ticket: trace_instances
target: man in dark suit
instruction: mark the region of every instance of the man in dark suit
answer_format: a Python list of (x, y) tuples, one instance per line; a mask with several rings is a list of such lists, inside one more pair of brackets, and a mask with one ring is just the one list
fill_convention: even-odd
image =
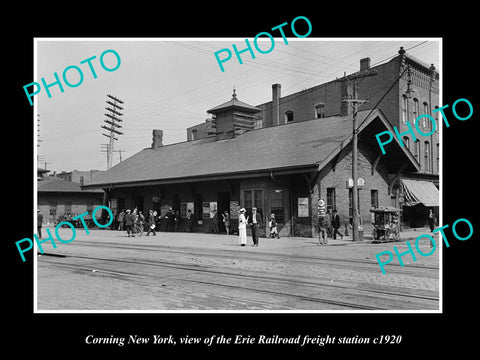
[(172, 231), (174, 223), (174, 214), (173, 209), (174, 208), (170, 207), (168, 212), (165, 215), (165, 224), (166, 222), (165, 232), (169, 232)]
[(343, 239), (343, 235), (339, 230), (340, 226), (341, 226), (340, 222), (340, 218), (336, 210), (333, 210), (333, 217), (332, 221), (333, 229), (333, 239), (336, 239), (336, 234), (338, 233), (341, 237), (341, 239)]
[(261, 215), (257, 213), (257, 208), (253, 206), (252, 211), (252, 215), (253, 216), (249, 217), (248, 222), (251, 227), (253, 243), (253, 246), (257, 246), (258, 248), (258, 231), (260, 226), (261, 228), (262, 224), (262, 219)]

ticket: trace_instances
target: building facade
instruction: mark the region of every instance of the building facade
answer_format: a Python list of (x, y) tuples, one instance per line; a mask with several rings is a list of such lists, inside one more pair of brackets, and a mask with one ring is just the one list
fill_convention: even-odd
[(80, 184), (72, 181), (55, 178), (40, 180), (37, 184), (37, 207), (43, 215), (43, 222), (46, 224), (54, 224), (56, 220), (69, 215), (73, 217), (88, 211), (90, 215), (93, 209), (103, 203), (103, 191), (99, 189), (86, 190), (82, 190)]
[[(212, 117), (205, 122), (187, 129), (187, 141), (163, 146), (160, 130), (154, 130), (152, 146), (141, 151), (105, 172), (96, 174), (84, 189), (104, 189), (110, 207), (115, 215), (123, 209), (156, 210), (162, 218), (171, 207), (179, 211), (185, 228), (187, 211), (192, 209), (194, 216), (193, 231), (211, 232), (215, 214), (227, 211), (232, 219), (232, 227), (236, 228), (239, 208), (245, 207), (249, 213), (255, 206), (263, 219), (262, 233), (267, 233), (268, 220), (272, 212), (276, 217), (281, 236), (317, 236), (318, 224), (317, 206), (319, 199), (324, 199), (329, 210), (338, 210), (343, 228), (349, 231), (353, 215), (352, 200), (352, 107), (344, 100), (352, 97), (354, 83), (350, 77), (344, 77), (286, 96), (281, 97), (281, 84), (272, 85), (272, 101), (255, 106), (250, 105), (238, 100), (235, 89), (231, 99), (207, 111)], [(376, 73), (356, 82), (359, 98), (370, 100), (362, 105), (357, 115), (358, 133), (358, 177), (362, 179), (357, 193), (360, 221), (365, 231), (370, 231), (371, 207), (392, 206), (402, 209), (402, 226), (425, 227), (429, 208), (438, 213), (439, 197), (438, 191), (440, 162), (438, 129), (427, 138), (418, 137), (416, 142), (407, 131), (407, 121), (413, 126), (416, 118), (423, 114), (431, 114), (439, 102), (438, 75), (433, 66), (428, 66), (408, 55), (401, 48), (398, 55), (382, 65), (371, 67), (369, 58), (361, 59), (358, 75), (368, 72)], [(404, 135), (400, 140), (396, 139), (388, 146), (387, 154), (383, 156), (375, 138), (376, 134), (386, 130), (393, 132), (393, 125)], [(423, 121), (418, 125), (427, 133), (431, 124)]]
[[(238, 113), (258, 113), (259, 109), (239, 101), (234, 94), (230, 101), (209, 110), (211, 114), (216, 114), (216, 136), (169, 145), (159, 145), (155, 130), (152, 146), (143, 150), (103, 173), (96, 174), (91, 182), (82, 188), (102, 188), (108, 196), (108, 204), (114, 214), (123, 209), (136, 209), (144, 212), (154, 208), (163, 219), (170, 207), (179, 211), (183, 221), (180, 229), (186, 229), (187, 210), (192, 209), (194, 216), (193, 232), (211, 232), (215, 214), (228, 212), (232, 220), (232, 229), (236, 229), (239, 209), (245, 206), (248, 215), (255, 206), (263, 219), (261, 234), (268, 233), (268, 220), (271, 214), (275, 214), (281, 236), (316, 236), (318, 232), (317, 204), (320, 198), (326, 199), (328, 209), (339, 211), (342, 224), (348, 231), (352, 215), (352, 191), (348, 181), (351, 177), (352, 141), (351, 116), (337, 116), (256, 129), (242, 128), (235, 119)], [(370, 206), (390, 206), (395, 203), (399, 185), (395, 180), (399, 168), (406, 172), (416, 172), (420, 168), (414, 157), (397, 142), (390, 148), (386, 156), (379, 158), (375, 143), (371, 141), (375, 133), (392, 128), (380, 110), (376, 110), (367, 118), (369, 111), (359, 112), (358, 119), (363, 124), (359, 127), (358, 160), (359, 175), (364, 181), (358, 191), (360, 219), (368, 232), (370, 228)], [(166, 224), (160, 223), (161, 230)]]

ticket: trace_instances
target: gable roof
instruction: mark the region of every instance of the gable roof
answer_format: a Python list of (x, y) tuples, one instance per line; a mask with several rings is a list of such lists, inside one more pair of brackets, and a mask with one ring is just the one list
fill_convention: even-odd
[(37, 192), (62, 192), (66, 193), (66, 192), (70, 193), (74, 192), (94, 194), (101, 194), (104, 192), (101, 190), (82, 190), (82, 189), (79, 183), (74, 182), (62, 179), (46, 179), (37, 182)]
[[(154, 149), (146, 148), (103, 173), (95, 174), (90, 182), (81, 188), (91, 188), (175, 182), (197, 181), (203, 179), (209, 180), (213, 177), (221, 177), (225, 178), (254, 172), (267, 174), (273, 171), (318, 171), (330, 161), (332, 157), (350, 143), (352, 136), (352, 123), (351, 116), (336, 116), (275, 126), (248, 131), (231, 139), (215, 141), (215, 137), (167, 145)], [(370, 111), (359, 111), (357, 118), (361, 131), (374, 120), (385, 130), (387, 121), (379, 110), (375, 110), (367, 121), (363, 121)], [(404, 153), (404, 161), (408, 161), (408, 155)], [(401, 148), (396, 150), (403, 152)]]

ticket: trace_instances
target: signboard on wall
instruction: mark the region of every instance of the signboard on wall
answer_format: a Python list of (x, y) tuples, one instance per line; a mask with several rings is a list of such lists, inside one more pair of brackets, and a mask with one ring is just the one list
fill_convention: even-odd
[(308, 197), (303, 197), (305, 198), (298, 198), (298, 217), (309, 217), (309, 210), (308, 201)]
[(191, 210), (192, 214), (194, 213), (194, 203), (192, 202), (182, 202), (181, 204), (180, 215), (181, 213), (181, 218), (187, 218), (187, 214), (188, 210)]
[(203, 202), (202, 207), (203, 208), (202, 213), (203, 213), (202, 217), (205, 218), (210, 218), (210, 203), (208, 202)]
[(113, 214), (116, 215), (117, 215), (118, 210), (117, 209), (118, 205), (117, 204), (117, 200), (116, 198), (112, 198), (110, 201), (110, 208)]
[(215, 213), (217, 210), (217, 202), (210, 202), (210, 218), (213, 218), (215, 214)]
[(239, 201), (230, 201), (230, 218), (233, 219), (238, 219), (240, 206), (239, 203)]
[(318, 204), (318, 215), (319, 217), (323, 217), (326, 216), (326, 204), (324, 200), (325, 199), (319, 199)]

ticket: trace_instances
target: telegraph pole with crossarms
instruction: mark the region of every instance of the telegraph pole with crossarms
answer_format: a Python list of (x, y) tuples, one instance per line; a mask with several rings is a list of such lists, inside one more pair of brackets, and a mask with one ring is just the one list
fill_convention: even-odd
[(368, 102), (368, 100), (362, 100), (358, 99), (358, 88), (357, 79), (377, 75), (376, 70), (368, 70), (355, 73), (345, 77), (341, 80), (348, 81), (353, 80), (353, 94), (351, 98), (346, 98), (342, 99), (342, 102), (346, 102), (351, 104), (353, 109), (352, 134), (352, 176), (353, 180), (352, 193), (352, 231), (353, 241), (359, 241), (359, 235), (358, 231), (359, 221), (359, 214), (358, 210), (359, 206), (358, 201), (358, 176), (357, 172), (358, 152), (358, 131), (356, 123), (358, 108), (361, 104)]

